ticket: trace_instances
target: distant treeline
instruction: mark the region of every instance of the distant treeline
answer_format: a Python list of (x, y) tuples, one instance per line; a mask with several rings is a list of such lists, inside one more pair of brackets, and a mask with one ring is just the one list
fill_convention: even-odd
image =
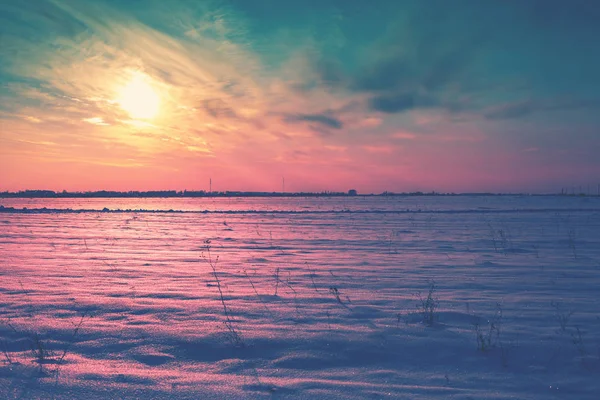
[(0, 192), (0, 197), (5, 198), (109, 198), (165, 198), (188, 197), (297, 197), (320, 196), (352, 196), (357, 194), (354, 192), (349, 193), (343, 192), (326, 192), (312, 193), (304, 192), (292, 193), (270, 192), (259, 192), (227, 191), (221, 192), (215, 191), (211, 192), (203, 191), (178, 191), (174, 190), (156, 191), (129, 191), (125, 192), (115, 191), (106, 191), (70, 192), (66, 191), (58, 192), (47, 190), (27, 190), (16, 192)]
[[(105, 191), (69, 192), (67, 191), (57, 192), (49, 190), (28, 190), (16, 192), (0, 192), (0, 198), (141, 198), (166, 198), (189, 197), (324, 197), (347, 196), (358, 196), (357, 190), (352, 189), (347, 192), (275, 192), (215, 191), (211, 192), (205, 191), (178, 191), (174, 190), (156, 191), (130, 191), (126, 192), (114, 191)], [(406, 192), (398, 193), (386, 191), (379, 194), (366, 194), (360, 196), (496, 196), (529, 195), (520, 193), (505, 194), (493, 193), (461, 193), (415, 192)]]

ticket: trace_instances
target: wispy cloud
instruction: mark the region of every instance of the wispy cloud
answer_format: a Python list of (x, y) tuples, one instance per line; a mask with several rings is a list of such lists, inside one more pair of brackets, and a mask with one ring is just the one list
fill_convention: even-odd
[[(313, 190), (326, 187), (327, 177), (340, 189), (353, 185), (352, 178), (366, 183), (359, 191), (374, 190), (367, 176), (377, 175), (400, 186), (421, 179), (433, 185), (447, 182), (417, 171), (436, 169), (427, 163), (458, 163), (464, 171), (476, 164), (475, 153), (503, 152), (496, 161), (526, 166), (530, 160), (522, 149), (537, 148), (540, 157), (562, 159), (567, 169), (586, 153), (599, 124), (597, 92), (600, 57), (595, 55), (593, 10), (584, 13), (555, 2), (517, 5), (504, 2), (465, 4), (380, 1), (368, 9), (350, 2), (320, 4), (314, 10), (292, 1), (269, 6), (261, 0), (249, 2), (147, 2), (142, 9), (132, 2), (51, 0), (1, 3), (0, 10), (1, 60), (0, 151), (11, 168), (1, 168), (0, 181), (8, 182), (19, 169), (24, 186), (36, 181), (35, 171), (44, 170), (63, 176), (67, 164), (82, 173), (127, 166), (122, 185), (151, 182), (154, 173), (159, 188), (175, 179), (167, 171), (178, 171), (177, 182), (192, 189), (200, 176), (220, 177), (234, 188), (247, 183), (257, 190), (269, 187), (274, 170), (307, 183), (317, 165), (323, 178)], [(141, 92), (157, 97), (152, 111), (146, 112), (133, 95), (124, 103), (122, 94), (135, 78), (144, 83)], [(566, 27), (561, 35), (540, 13)], [(412, 178), (400, 177), (394, 166), (402, 164)], [(81, 177), (73, 180), (73, 187), (94, 183)], [(370, 171), (361, 170), (356, 165), (369, 165)], [(599, 169), (597, 163), (588, 167), (591, 172)], [(580, 140), (565, 140), (575, 134)], [(40, 151), (45, 142), (51, 149)], [(442, 153), (450, 146), (452, 154)]]
[(84, 118), (83, 121), (91, 124), (103, 126), (107, 126), (111, 124), (106, 123), (101, 117), (92, 117), (90, 118)]
[(342, 122), (335, 118), (334, 117), (322, 114), (299, 114), (295, 115), (287, 116), (286, 120), (292, 122), (296, 121), (301, 122), (301, 121), (310, 122), (314, 122), (325, 126), (331, 128), (337, 129), (341, 129), (343, 126)]
[(484, 115), (486, 119), (512, 119), (525, 117), (540, 112), (550, 112), (565, 111), (587, 109), (600, 109), (600, 97), (587, 99), (585, 98), (576, 99), (568, 98), (553, 98), (537, 100), (523, 100), (502, 104), (498, 106), (494, 106), (487, 110)]

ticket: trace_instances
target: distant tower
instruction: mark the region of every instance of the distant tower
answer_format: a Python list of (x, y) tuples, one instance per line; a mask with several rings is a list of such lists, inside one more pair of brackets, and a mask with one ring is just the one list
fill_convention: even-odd
[(286, 178), (282, 177), (282, 193), (286, 192), (285, 191), (285, 179)]
[(209, 178), (209, 193), (212, 193), (212, 178)]

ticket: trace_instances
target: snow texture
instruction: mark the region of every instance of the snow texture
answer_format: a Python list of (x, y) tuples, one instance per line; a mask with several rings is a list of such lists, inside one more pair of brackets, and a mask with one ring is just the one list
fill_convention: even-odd
[(245, 398), (552, 399), (597, 399), (600, 387), (600, 198), (517, 196), (410, 197), (126, 199), (0, 199), (0, 315), (0, 398), (241, 399)]

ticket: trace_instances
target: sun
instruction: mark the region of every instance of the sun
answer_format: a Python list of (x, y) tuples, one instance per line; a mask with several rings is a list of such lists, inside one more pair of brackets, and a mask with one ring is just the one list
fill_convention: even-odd
[(158, 114), (160, 106), (160, 97), (152, 85), (149, 77), (141, 72), (135, 72), (131, 79), (120, 91), (117, 101), (121, 108), (129, 114), (131, 118), (139, 120), (139, 119), (146, 120), (153, 119)]

